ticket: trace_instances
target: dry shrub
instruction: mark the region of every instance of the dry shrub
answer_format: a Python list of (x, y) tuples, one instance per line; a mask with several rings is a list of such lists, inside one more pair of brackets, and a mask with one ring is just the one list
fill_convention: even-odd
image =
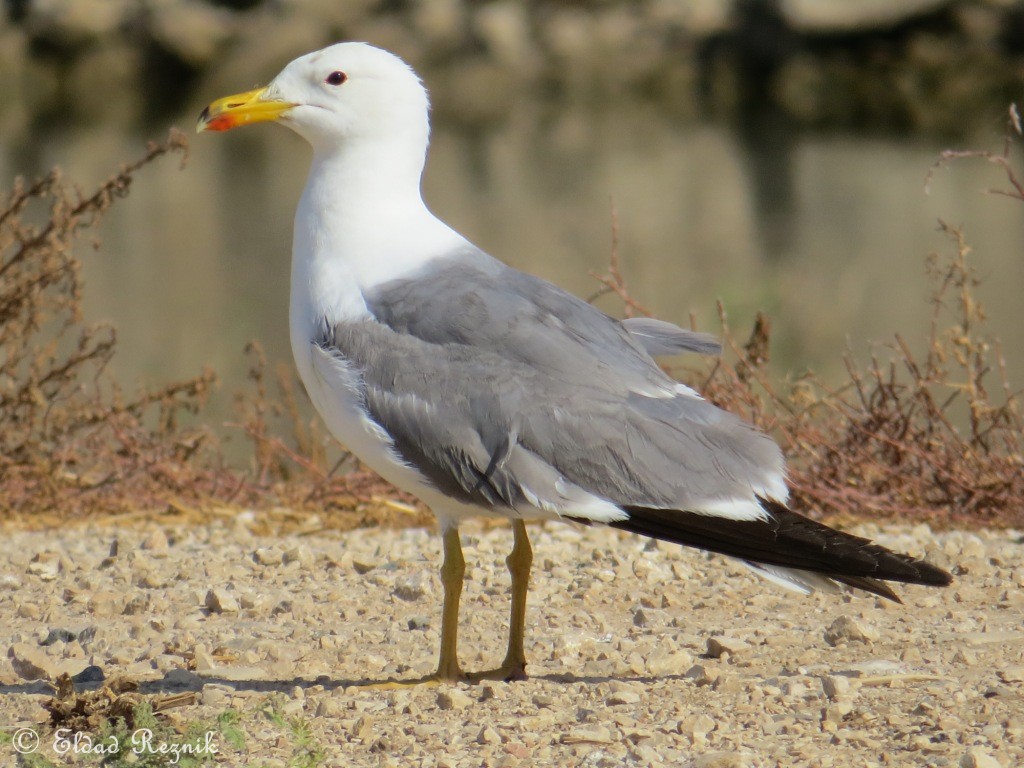
[[(727, 355), (703, 382), (707, 396), (776, 435), (789, 458), (789, 477), (795, 508), (815, 516), (862, 515), (980, 524), (1022, 525), (1024, 518), (1019, 501), (1024, 493), (1024, 433), (1019, 394), (1009, 386), (1001, 351), (983, 337), (984, 311), (973, 294), (978, 282), (961, 232), (943, 225), (953, 244), (952, 254), (943, 261), (934, 254), (927, 260), (927, 273), (932, 285), (932, 318), (924, 354), (918, 358), (902, 335), (896, 335), (885, 361), (876, 353), (867, 366), (858, 365), (849, 353), (845, 357), (848, 378), (842, 386), (832, 388), (810, 373), (785, 388), (773, 386), (767, 371), (769, 334), (767, 321), (759, 316), (749, 341), (741, 349), (721, 314)], [(987, 381), (996, 374), (995, 392)]]
[(107, 325), (85, 326), (81, 314), (81, 263), (72, 248), (82, 232), (92, 228), (115, 202), (127, 194), (135, 172), (164, 154), (186, 150), (182, 136), (173, 132), (165, 142), (151, 144), (142, 158), (126, 166), (88, 195), (63, 180), (58, 169), (31, 183), (19, 178), (0, 203), (0, 475), (3, 479), (0, 510), (26, 512), (59, 509), (62, 514), (80, 512), (131, 495), (141, 503), (151, 500), (155, 491), (176, 491), (193, 477), (180, 478), (180, 471), (209, 437), (202, 431), (179, 428), (180, 415), (197, 411), (214, 380), (212, 373), (127, 396), (104, 371), (115, 350), (116, 331)]
[[(976, 523), (997, 522), (1018, 525), (1024, 520), (1020, 503), (1024, 489), (1024, 424), (1021, 417), (1019, 394), (1010, 387), (1001, 350), (980, 335), (985, 313), (971, 290), (978, 284), (961, 231), (942, 225), (955, 243), (953, 256), (943, 263), (933, 255), (927, 266), (934, 287), (931, 329), (923, 357), (917, 360), (903, 338), (896, 336), (896, 358), (883, 365), (875, 358), (865, 372), (846, 359), (851, 383), (843, 392), (827, 392), (821, 402), (835, 411), (835, 419), (843, 428), (822, 433), (818, 450), (808, 450), (790, 479), (803, 504), (834, 512), (858, 501), (860, 508), (895, 515), (915, 514)], [(995, 391), (990, 393), (988, 381), (994, 372), (997, 378)]]

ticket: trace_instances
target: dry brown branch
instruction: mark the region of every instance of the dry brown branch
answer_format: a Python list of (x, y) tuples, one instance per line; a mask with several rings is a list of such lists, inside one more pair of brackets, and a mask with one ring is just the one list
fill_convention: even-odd
[(611, 246), (608, 273), (604, 275), (599, 275), (591, 270), (588, 274), (602, 284), (602, 287), (588, 298), (588, 302), (592, 303), (604, 295), (615, 294), (623, 304), (623, 312), (626, 317), (633, 317), (639, 314), (649, 317), (653, 315), (651, 311), (634, 299), (630, 294), (619, 264), (619, 224), (617, 211), (612, 200), (610, 211), (611, 221)]
[(985, 191), (989, 194), (1004, 196), (1024, 201), (1024, 183), (1018, 177), (1011, 158), (1015, 141), (1024, 135), (1019, 111), (1016, 104), (1011, 104), (1008, 109), (1008, 129), (1005, 137), (1002, 151), (998, 153), (979, 150), (944, 150), (929, 170), (926, 178), (925, 189), (927, 193), (937, 170), (947, 167), (952, 161), (962, 159), (981, 159), (999, 166), (1003, 171), (1010, 188), (990, 188)]

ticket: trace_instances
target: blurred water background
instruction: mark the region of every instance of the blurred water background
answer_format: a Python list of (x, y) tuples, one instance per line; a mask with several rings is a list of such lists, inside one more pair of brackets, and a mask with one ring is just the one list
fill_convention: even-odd
[[(939, 218), (963, 228), (984, 280), (979, 292), (1006, 352), (1012, 380), (1024, 381), (1024, 219), (1020, 202), (983, 193), (1004, 183), (998, 168), (977, 159), (938, 169), (926, 193), (928, 172), (947, 147), (1001, 150), (1008, 106), (1024, 85), (1024, 6), (1017, 2), (740, 1), (555, 2), (236, 0), (5, 0), (0, 25), (0, 186), (8, 188), (16, 175), (38, 176), (56, 165), (87, 189), (176, 126), (189, 133), (201, 108), (215, 98), (262, 84), (293, 57), (338, 39), (362, 39), (391, 49), (415, 65), (433, 94), (434, 129), (424, 195), (435, 212), (492, 254), (587, 297), (599, 286), (588, 273), (605, 271), (611, 248), (612, 204), (617, 212), (622, 266), (633, 295), (664, 319), (716, 330), (715, 300), (722, 299), (737, 333), (746, 334), (758, 309), (772, 318), (774, 372), (791, 377), (810, 368), (838, 382), (847, 346), (861, 361), (898, 331), (919, 349), (930, 321), (924, 257), (952, 246), (938, 231)], [(121, 340), (114, 371), (126, 385), (190, 377), (209, 364), (222, 376), (214, 418), (229, 421), (231, 394), (245, 385), (245, 342), (259, 339), (271, 360), (288, 360), (287, 306), (291, 221), (310, 158), (304, 143), (281, 127), (261, 127), (193, 138), (186, 168), (171, 158), (145, 170), (102, 225), (100, 249), (84, 244), (87, 318), (115, 322)]]

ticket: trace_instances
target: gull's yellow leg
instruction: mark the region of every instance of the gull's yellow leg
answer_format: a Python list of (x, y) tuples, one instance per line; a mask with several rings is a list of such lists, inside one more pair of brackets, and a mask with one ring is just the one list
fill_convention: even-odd
[(511, 590), (512, 594), (508, 652), (500, 668), (508, 672), (507, 679), (526, 679), (526, 662), (524, 648), (525, 620), (528, 589), (533, 556), (525, 525), (522, 520), (513, 520), (514, 545), (512, 551), (506, 559), (506, 563), (511, 575)]
[(458, 662), (457, 647), (459, 608), (465, 570), (465, 564), (457, 526), (450, 526), (443, 531), (443, 545), (444, 557), (440, 572), (444, 593), (439, 660), (436, 676), (437, 680), (448, 680), (452, 681), (465, 679)]
[(368, 684), (368, 688), (382, 690), (402, 689), (420, 685), (435, 685), (439, 683), (469, 680), (469, 676), (465, 675), (459, 666), (457, 654), (457, 643), (459, 608), (465, 570), (465, 564), (457, 527), (453, 526), (443, 529), (443, 563), (439, 571), (444, 591), (439, 659), (437, 671), (433, 674), (420, 678), (408, 680), (392, 680)]
[(508, 649), (504, 660), (498, 669), (466, 675), (461, 669), (457, 655), (457, 644), (459, 609), (465, 571), (465, 564), (457, 527), (446, 528), (443, 533), (443, 547), (444, 557), (440, 572), (444, 593), (439, 659), (436, 674), (424, 678), (406, 681), (389, 681), (371, 686), (383, 689), (403, 688), (409, 686), (450, 681), (509, 680), (521, 680), (526, 678), (526, 664), (524, 648), (525, 619), (529, 579), (533, 556), (525, 525), (522, 520), (514, 520), (512, 524), (514, 539), (513, 549), (506, 559), (512, 582), (512, 594)]
[(518, 519), (512, 521), (514, 540), (513, 548), (506, 561), (511, 577), (511, 610), (508, 647), (505, 659), (498, 669), (470, 675), (473, 680), (489, 679), (510, 680), (526, 680), (526, 663), (524, 647), (525, 619), (529, 579), (533, 556), (531, 547), (524, 522)]

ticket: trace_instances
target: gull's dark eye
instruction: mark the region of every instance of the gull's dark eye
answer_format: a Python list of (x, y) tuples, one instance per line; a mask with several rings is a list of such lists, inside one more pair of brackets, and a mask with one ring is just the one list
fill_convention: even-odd
[(341, 71), (334, 71), (327, 76), (325, 80), (326, 83), (333, 86), (338, 86), (347, 81), (347, 75)]

